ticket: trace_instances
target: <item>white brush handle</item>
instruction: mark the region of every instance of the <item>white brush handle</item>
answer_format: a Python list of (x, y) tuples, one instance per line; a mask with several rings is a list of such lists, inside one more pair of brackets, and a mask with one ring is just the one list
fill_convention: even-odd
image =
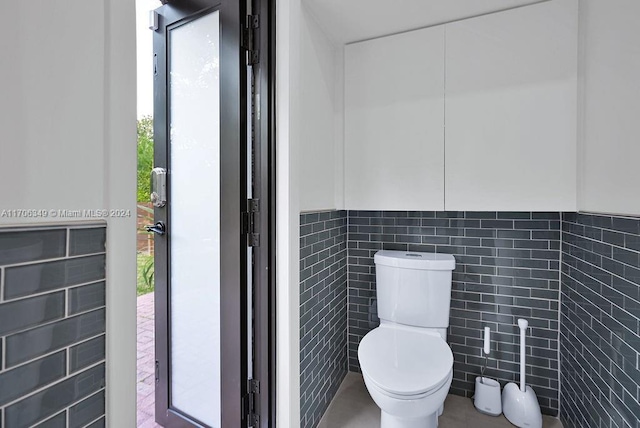
[(520, 355), (521, 353), (520, 362), (520, 388), (521, 392), (525, 392), (526, 388), (525, 380), (526, 364), (526, 347), (525, 340), (526, 330), (528, 326), (528, 321), (524, 319), (518, 319), (518, 323), (520, 330)]
[(484, 330), (484, 351), (485, 355), (489, 355), (490, 351), (490, 329), (489, 327), (485, 327)]

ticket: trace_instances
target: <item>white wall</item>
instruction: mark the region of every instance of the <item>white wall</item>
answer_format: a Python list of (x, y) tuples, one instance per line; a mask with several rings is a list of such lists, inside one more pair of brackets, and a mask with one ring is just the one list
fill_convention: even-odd
[(276, 269), (277, 281), (277, 427), (297, 427), (300, 423), (299, 338), (299, 212), (344, 208), (343, 129), (344, 117), (343, 108), (343, 47), (337, 45), (323, 31), (301, 0), (281, 0), (276, 3), (276, 60), (277, 88), (276, 101), (277, 199), (276, 203), (277, 231), (276, 243), (278, 256)]
[(299, 352), (299, 215), (300, 211), (299, 188), (300, 116), (298, 92), (300, 79), (300, 0), (279, 0), (276, 4), (276, 140), (276, 194), (276, 232), (276, 313), (276, 409), (277, 427), (292, 428), (299, 426), (300, 417)]
[[(0, 79), (3, 83), (0, 112), (0, 209), (55, 209), (131, 209), (133, 216), (126, 218), (108, 218), (107, 281), (107, 414), (109, 426), (135, 426), (136, 335), (135, 248), (136, 132), (135, 67), (135, 14), (133, 2), (125, 0), (106, 0), (99, 2), (80, 0), (38, 0), (30, 2), (2, 2), (0, 15), (7, 18), (0, 28), (0, 51), (3, 57), (0, 67)], [(78, 221), (87, 219), (65, 219), (50, 217), (12, 218), (0, 216), (0, 225)]]
[(636, 0), (580, 0), (580, 27), (581, 35), (580, 46), (581, 60), (579, 71), (582, 115), (579, 125), (580, 144), (578, 161), (579, 167), (579, 209), (585, 211), (640, 215), (640, 193), (638, 189), (640, 182), (640, 62), (640, 3)]
[(344, 196), (342, 176), (343, 142), (342, 124), (343, 120), (343, 48), (333, 44), (329, 37), (325, 34), (307, 8), (302, 4), (299, 14), (299, 45), (300, 53), (299, 84), (293, 94), (298, 100), (298, 109), (295, 113), (299, 115), (300, 131), (300, 210), (311, 211), (342, 208)]

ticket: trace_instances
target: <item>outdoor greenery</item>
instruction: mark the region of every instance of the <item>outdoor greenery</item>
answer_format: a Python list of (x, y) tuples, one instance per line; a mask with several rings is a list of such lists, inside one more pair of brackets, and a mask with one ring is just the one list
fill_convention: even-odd
[(153, 167), (154, 156), (153, 145), (153, 118), (150, 116), (146, 116), (138, 120), (137, 127), (137, 154), (138, 158), (137, 165), (137, 202), (148, 202), (150, 197), (150, 174)]
[[(138, 227), (137, 234), (148, 234), (143, 225), (153, 223), (153, 209), (142, 204), (149, 202), (150, 196), (150, 174), (154, 164), (153, 129), (153, 119), (150, 115), (138, 120), (137, 127), (137, 193), (138, 209), (144, 213), (141, 217), (145, 219), (141, 221), (142, 227)], [(154, 291), (154, 258), (153, 254), (138, 253), (137, 258), (137, 295), (139, 296)]]
[(154, 256), (140, 253), (138, 253), (137, 258), (137, 295), (139, 296), (154, 291)]

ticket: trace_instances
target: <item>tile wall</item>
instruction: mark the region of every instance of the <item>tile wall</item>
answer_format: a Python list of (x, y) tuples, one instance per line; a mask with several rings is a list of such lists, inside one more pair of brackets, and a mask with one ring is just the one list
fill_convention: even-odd
[(590, 427), (640, 428), (640, 219), (570, 213), (564, 213), (562, 224), (561, 364), (561, 418), (565, 428)]
[(300, 219), (300, 383), (301, 428), (316, 427), (347, 372), (347, 218), (345, 211), (325, 211), (301, 214)]
[(369, 312), (375, 295), (375, 268), (372, 256), (380, 249), (450, 253), (456, 258), (456, 268), (453, 274), (451, 309), (448, 339), (454, 353), (454, 378), (450, 392), (471, 397), (475, 389), (474, 380), (480, 373), (483, 328), (488, 325), (493, 333), (492, 351), (486, 375), (498, 379), (502, 384), (519, 379), (519, 332), (516, 319), (523, 317), (529, 320), (527, 382), (535, 389), (544, 413), (554, 415), (558, 413), (559, 375), (558, 371), (560, 223), (560, 213), (516, 212), (426, 212), (348, 211), (348, 266), (349, 370), (359, 371), (357, 348), (362, 337), (378, 324)]
[[(330, 369), (347, 363), (337, 351), (346, 345), (349, 371), (359, 371), (357, 347), (361, 338), (378, 324), (375, 309), (375, 269), (372, 256), (380, 249), (452, 253), (458, 262), (453, 277), (449, 340), (455, 357), (452, 393), (468, 396), (473, 394), (475, 376), (479, 375), (482, 328), (489, 325), (494, 333), (488, 375), (505, 382), (517, 380), (519, 367), (517, 318), (526, 317), (530, 323), (528, 342), (528, 381), (536, 391), (544, 413), (560, 416), (565, 427), (623, 427), (640, 428), (640, 235), (640, 219), (571, 213), (485, 212), (434, 212), (339, 211), (301, 214), (301, 386), (302, 426), (311, 427), (316, 425), (344, 374), (344, 370)], [(341, 294), (346, 286), (347, 294), (348, 337), (345, 344), (340, 336), (345, 318), (340, 308), (345, 303)]]
[(105, 249), (106, 227), (102, 224), (18, 229), (0, 229), (0, 427), (46, 426), (51, 427), (104, 427), (105, 399)]

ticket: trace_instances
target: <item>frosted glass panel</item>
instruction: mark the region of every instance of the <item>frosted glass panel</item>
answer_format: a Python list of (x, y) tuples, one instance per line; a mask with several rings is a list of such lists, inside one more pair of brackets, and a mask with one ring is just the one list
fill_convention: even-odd
[(219, 12), (214, 12), (171, 30), (169, 38), (170, 160), (169, 170), (171, 198), (169, 235), (170, 241), (170, 317), (171, 341), (170, 360), (171, 368), (170, 387), (171, 407), (211, 427), (220, 427), (220, 187), (220, 158), (219, 41)]

